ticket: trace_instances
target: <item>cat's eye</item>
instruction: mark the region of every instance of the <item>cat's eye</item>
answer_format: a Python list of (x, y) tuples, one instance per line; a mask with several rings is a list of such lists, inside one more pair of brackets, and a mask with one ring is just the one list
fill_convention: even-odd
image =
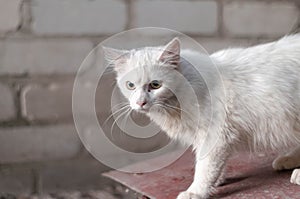
[(134, 90), (135, 88), (135, 84), (129, 81), (126, 81), (126, 87), (130, 90)]
[(153, 80), (150, 84), (150, 88), (153, 89), (158, 89), (162, 86), (161, 82), (157, 80)]

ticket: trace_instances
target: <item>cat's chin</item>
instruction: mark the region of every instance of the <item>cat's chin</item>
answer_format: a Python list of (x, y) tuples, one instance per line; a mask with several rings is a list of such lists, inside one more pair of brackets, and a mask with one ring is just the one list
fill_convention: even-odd
[(148, 110), (142, 109), (136, 109), (134, 110), (140, 113), (144, 113), (145, 114), (149, 112)]
[(157, 107), (151, 106), (148, 107), (138, 108), (133, 109), (138, 112), (147, 114), (148, 113), (157, 111)]

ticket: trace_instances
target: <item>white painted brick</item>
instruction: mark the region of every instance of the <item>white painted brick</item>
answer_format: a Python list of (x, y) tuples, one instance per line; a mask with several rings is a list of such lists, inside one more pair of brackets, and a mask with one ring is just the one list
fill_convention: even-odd
[(13, 74), (43, 74), (47, 75), (54, 74), (74, 74), (77, 70), (84, 59), (93, 47), (92, 43), (90, 41), (82, 39), (48, 39), (44, 40), (40, 39), (28, 40), (15, 39), (13, 40), (6, 40), (0, 42), (0, 64), (0, 75)]
[(19, 11), (20, 11), (20, 7), (22, 0), (0, 0), (0, 33), (5, 33), (7, 32), (16, 30), (20, 24), (21, 18)]
[(73, 125), (61, 125), (59, 126), (52, 126), (30, 127), (24, 127), (2, 128), (0, 130), (0, 163), (8, 163), (30, 161), (40, 161), (54, 159), (60, 159), (71, 158), (78, 154), (81, 148), (81, 143), (78, 137), (75, 129)]
[(72, 90), (73, 86), (72, 83), (60, 84), (54, 83), (46, 86), (34, 84), (30, 84), (24, 88), (21, 94), (21, 105), (22, 115), (28, 119), (32, 121), (37, 120), (41, 121), (42, 120), (53, 120), (57, 121), (63, 119), (72, 118)]
[[(21, 93), (21, 105), (22, 115), (29, 120), (34, 121), (55, 121), (68, 120), (72, 119), (72, 101), (73, 81), (64, 81), (66, 82), (55, 83), (51, 83), (47, 85), (31, 84), (25, 86)], [(96, 101), (95, 99), (97, 113), (98, 113), (100, 117), (104, 117), (103, 115), (107, 116), (110, 111), (111, 103), (111, 93), (113, 89), (114, 75), (108, 75), (101, 78), (98, 89), (96, 93)], [(84, 100), (85, 93), (89, 91), (90, 88), (89, 85), (82, 85), (81, 95), (79, 100), (83, 101), (82, 106), (84, 107), (80, 107), (80, 110), (88, 115), (91, 115), (91, 113), (87, 113), (88, 108), (86, 108), (87, 104)]]
[(299, 14), (299, 10), (297, 8), (293, 3), (289, 2), (262, 2), (256, 1), (250, 2), (238, 1), (234, 1), (224, 5), (224, 23), (225, 31), (229, 34), (236, 36), (280, 36), (289, 33), (294, 27), (296, 25)]
[(87, 34), (105, 34), (118, 32), (124, 30), (127, 22), (126, 6), (124, 2), (120, 0), (63, 0), (65, 1), (57, 0), (53, 0), (49, 1), (45, 0), (35, 0), (32, 7), (33, 21), (32, 28), (35, 33), (42, 34), (72, 34), (76, 35)]
[(14, 99), (12, 91), (7, 85), (1, 84), (0, 85), (0, 94), (1, 92), (0, 99), (0, 120), (3, 121), (11, 119), (16, 115), (15, 105), (14, 103)]
[(134, 1), (133, 8), (134, 16), (133, 27), (139, 27), (150, 26), (168, 28), (183, 32), (197, 34), (212, 34), (216, 32), (218, 27), (217, 6), (216, 2), (212, 1), (179, 1), (167, 0), (161, 1), (155, 0), (151, 1), (145, 0), (138, 0)]

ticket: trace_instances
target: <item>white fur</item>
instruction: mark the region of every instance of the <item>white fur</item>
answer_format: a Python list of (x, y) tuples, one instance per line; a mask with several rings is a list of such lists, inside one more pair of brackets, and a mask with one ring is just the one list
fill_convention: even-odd
[[(124, 95), (128, 98), (133, 109), (140, 110), (135, 104), (141, 97), (149, 102), (147, 110), (142, 110), (165, 131), (171, 137), (193, 145), (196, 153), (196, 165), (194, 181), (187, 191), (179, 195), (177, 199), (206, 198), (212, 193), (214, 185), (218, 182), (227, 159), (234, 150), (244, 150), (257, 151), (267, 149), (279, 149), (283, 147), (295, 148), (300, 145), (300, 34), (284, 37), (278, 41), (248, 48), (236, 48), (219, 51), (210, 56), (211, 62), (204, 56), (194, 51), (186, 50), (181, 51), (181, 57), (200, 63), (203, 75), (209, 78), (205, 80), (195, 77), (196, 71), (183, 59), (176, 68), (160, 62), (163, 47), (148, 47), (137, 50), (125, 51), (129, 54), (119, 69), (123, 67), (123, 71), (118, 70), (118, 84)], [(281, 158), (277, 159), (272, 166), (277, 169), (292, 168), (299, 166), (300, 160), (299, 149), (295, 149), (294, 155), (287, 156), (291, 158), (289, 165)], [(207, 128), (210, 124), (212, 129), (209, 133), (210, 141), (203, 143), (209, 148), (214, 137), (219, 137), (218, 141), (204, 158), (200, 153)], [(162, 88), (147, 93), (143, 86), (148, 84), (153, 80), (162, 80)], [(191, 98), (191, 94), (185, 82), (181, 79), (180, 74), (187, 80), (197, 94), (199, 104)], [(166, 99), (164, 103), (177, 107), (180, 111), (167, 107), (163, 108), (155, 105), (156, 101), (162, 98)], [(127, 79), (135, 83), (137, 87), (135, 91), (128, 91), (125, 86)], [(295, 170), (290, 182), (299, 184), (300, 180), (299, 170)], [(218, 81), (217, 75), (211, 71), (212, 61), (217, 67), (223, 81)], [(171, 91), (175, 91), (177, 97), (181, 99), (180, 104), (174, 99)], [(210, 84), (210, 91), (205, 85)], [(220, 120), (225, 119), (225, 124)]]

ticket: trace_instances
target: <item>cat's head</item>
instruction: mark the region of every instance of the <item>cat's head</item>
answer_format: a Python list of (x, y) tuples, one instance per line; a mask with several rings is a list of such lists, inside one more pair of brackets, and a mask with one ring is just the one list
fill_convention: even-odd
[(122, 93), (128, 100), (132, 109), (145, 112), (156, 110), (168, 105), (173, 106), (176, 99), (174, 92), (178, 87), (179, 82), (175, 80), (178, 72), (178, 68), (180, 61), (180, 43), (179, 39), (175, 38), (166, 45), (157, 47), (145, 47), (140, 49), (126, 50), (120, 50), (104, 47), (103, 47), (105, 58), (115, 70), (117, 74), (117, 83)]

